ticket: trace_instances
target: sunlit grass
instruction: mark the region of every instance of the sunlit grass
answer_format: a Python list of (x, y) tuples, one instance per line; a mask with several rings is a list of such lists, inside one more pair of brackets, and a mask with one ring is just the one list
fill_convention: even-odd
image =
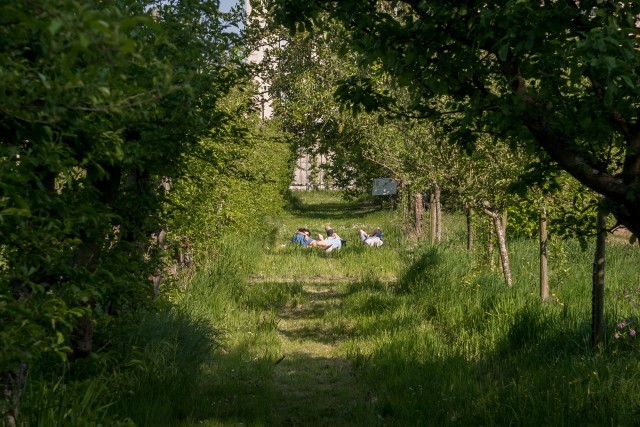
[[(554, 241), (550, 246), (550, 283), (553, 300), (543, 303), (539, 300), (537, 241), (509, 240), (514, 280), (513, 289), (505, 285), (499, 271), (491, 271), (481, 261), (483, 248), (477, 241), (474, 253), (467, 253), (464, 243), (464, 221), (461, 215), (445, 215), (443, 241), (437, 248), (405, 241), (390, 212), (374, 210), (358, 218), (325, 209), (332, 195), (305, 192), (301, 197), (302, 209), (282, 219), (274, 229), (274, 237), (249, 269), (250, 282), (240, 293), (238, 311), (245, 313), (237, 331), (247, 334), (250, 329), (262, 337), (263, 355), (256, 353), (254, 344), (236, 347), (245, 358), (260, 357), (276, 361), (262, 372), (262, 395), (252, 394), (252, 404), (227, 403), (233, 416), (219, 411), (217, 421), (226, 426), (238, 420), (257, 425), (283, 425), (301, 417), (310, 423), (328, 423), (323, 408), (334, 403), (315, 383), (326, 374), (324, 366), (341, 366), (337, 372), (346, 372), (345, 364), (352, 365), (354, 382), (343, 383), (333, 380), (334, 393), (341, 394), (347, 386), (359, 399), (348, 405), (347, 425), (450, 425), (567, 425), (602, 424), (633, 425), (639, 422), (636, 404), (640, 395), (638, 379), (640, 367), (633, 353), (612, 338), (617, 318), (631, 318), (637, 311), (622, 294), (640, 285), (638, 247), (612, 244), (608, 251), (607, 296), (607, 325), (610, 336), (602, 353), (593, 352), (589, 345), (591, 247), (584, 249), (573, 241)], [(296, 228), (305, 226), (319, 232), (328, 223), (342, 236), (359, 227), (382, 225), (389, 244), (378, 250), (352, 244), (334, 254), (292, 247), (287, 243)], [(314, 390), (317, 395), (282, 395), (282, 388)], [(285, 366), (288, 372), (306, 372), (268, 378), (265, 371), (282, 372), (273, 366)], [(277, 365), (277, 354), (289, 355)], [(253, 318), (256, 326), (241, 326)]]
[[(264, 243), (265, 254), (253, 267), (251, 273), (255, 278), (268, 277), (284, 280), (315, 281), (334, 278), (338, 280), (352, 280), (372, 275), (392, 281), (402, 265), (397, 249), (405, 244), (402, 233), (394, 213), (371, 202), (356, 203), (343, 201), (339, 193), (319, 192), (301, 192), (294, 194), (303, 210), (295, 210), (275, 221), (273, 237)], [(324, 225), (330, 225), (341, 238), (347, 241), (347, 245), (338, 251), (327, 253), (317, 248), (300, 248), (289, 241), (298, 228), (305, 227), (310, 229), (314, 238), (320, 233), (324, 234)], [(358, 237), (358, 230), (372, 231), (377, 225), (383, 229), (385, 245), (375, 249), (364, 247)]]
[[(81, 382), (66, 390), (94, 407), (82, 419), (129, 419), (142, 426), (409, 425), (599, 425), (640, 426), (640, 368), (635, 339), (628, 332), (637, 325), (640, 294), (640, 253), (638, 247), (618, 242), (608, 245), (606, 283), (606, 344), (600, 352), (589, 347), (592, 247), (582, 248), (577, 242), (553, 240), (549, 247), (551, 301), (539, 301), (538, 243), (528, 239), (512, 239), (508, 242), (514, 280), (512, 289), (506, 286), (499, 271), (489, 269), (483, 259), (481, 241), (470, 254), (465, 247), (464, 216), (454, 213), (444, 214), (443, 241), (438, 245), (403, 238), (395, 213), (371, 203), (345, 203), (336, 193), (298, 193), (297, 209), (274, 221), (264, 238), (231, 237), (217, 243), (210, 262), (176, 287), (172, 295), (175, 306), (139, 320), (136, 329), (121, 332), (127, 339), (107, 385), (117, 392), (107, 398), (104, 387), (96, 388)], [(295, 229), (305, 226), (319, 233), (327, 223), (349, 242), (345, 248), (333, 253), (297, 248), (288, 243)], [(357, 229), (379, 226), (384, 229), (386, 245), (378, 249), (363, 247), (356, 237)], [(31, 393), (29, 402), (56, 402), (48, 388)], [(62, 419), (60, 413), (51, 413), (50, 419)], [(619, 329), (622, 320), (630, 323)]]

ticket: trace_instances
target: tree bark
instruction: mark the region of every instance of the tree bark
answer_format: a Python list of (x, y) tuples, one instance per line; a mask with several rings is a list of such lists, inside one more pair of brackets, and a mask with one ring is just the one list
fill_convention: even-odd
[(20, 404), (25, 387), (27, 378), (28, 366), (25, 361), (21, 361), (16, 368), (7, 370), (3, 372), (0, 378), (2, 385), (2, 399), (5, 403), (0, 405), (0, 425), (9, 427), (15, 426)]
[(429, 206), (430, 213), (430, 239), (432, 245), (436, 243), (436, 237), (437, 229), (436, 225), (437, 221), (437, 216), (435, 198), (434, 194), (430, 194), (430, 208)]
[(490, 270), (494, 270), (494, 238), (492, 225), (491, 220), (488, 224), (487, 231), (487, 257)]
[(423, 213), (424, 209), (423, 204), (423, 196), (421, 192), (417, 192), (414, 197), (414, 203), (415, 225), (415, 232), (417, 236), (423, 236)]
[(545, 208), (542, 208), (540, 212), (539, 222), (540, 240), (540, 297), (542, 301), (548, 300), (549, 296), (548, 271), (548, 257), (547, 250), (548, 246), (547, 223), (547, 213)]
[(597, 232), (596, 248), (594, 257), (593, 268), (592, 305), (591, 343), (594, 348), (601, 346), (604, 341), (604, 299), (605, 277), (605, 269), (606, 229), (606, 214), (601, 206), (598, 211), (597, 224), (596, 228)]
[(507, 234), (507, 226), (508, 214), (506, 210), (506, 209), (502, 211), (502, 224), (503, 232), (506, 237)]
[(500, 215), (497, 213), (485, 208), (485, 212), (493, 219), (494, 227), (497, 237), (498, 245), (500, 256), (502, 270), (505, 281), (508, 287), (512, 287), (512, 279), (510, 270), (510, 266), (504, 230), (501, 219)]
[(441, 189), (439, 185), (435, 183), (434, 190), (434, 199), (436, 215), (435, 228), (435, 239), (438, 244), (441, 242), (442, 234), (442, 225), (441, 200)]
[(74, 360), (87, 358), (92, 353), (94, 327), (92, 319), (87, 315), (83, 315), (76, 320), (71, 336), (70, 345), (72, 351), (68, 356), (69, 360)]

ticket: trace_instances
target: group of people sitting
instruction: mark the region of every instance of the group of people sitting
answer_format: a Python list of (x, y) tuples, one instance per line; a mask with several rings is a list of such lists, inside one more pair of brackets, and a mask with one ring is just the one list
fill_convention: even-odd
[[(317, 239), (312, 238), (310, 230), (306, 228), (300, 228), (293, 236), (291, 241), (303, 247), (318, 247), (328, 252), (339, 249), (346, 244), (346, 241), (341, 238), (330, 226), (324, 226), (326, 237), (319, 233)], [(363, 229), (359, 230), (359, 237), (364, 245), (375, 247), (379, 247), (383, 245), (382, 234), (380, 227), (376, 227), (372, 233), (368, 234)]]

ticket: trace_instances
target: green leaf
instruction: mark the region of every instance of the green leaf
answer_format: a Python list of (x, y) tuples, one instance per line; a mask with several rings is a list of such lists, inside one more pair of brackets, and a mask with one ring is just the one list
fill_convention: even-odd
[(504, 44), (500, 47), (498, 55), (500, 60), (502, 61), (506, 61), (508, 57), (509, 50), (509, 46), (508, 44)]
[(17, 208), (13, 207), (15, 208), (7, 208), (3, 210), (0, 212), (0, 216), (18, 216), (31, 217), (31, 213), (30, 209), (26, 208)]
[(56, 18), (52, 20), (48, 27), (48, 31), (49, 31), (51, 35), (55, 35), (63, 26), (63, 24), (62, 20)]
[(635, 85), (629, 76), (625, 75), (623, 75), (622, 78), (625, 83), (629, 88), (634, 89), (637, 87)]

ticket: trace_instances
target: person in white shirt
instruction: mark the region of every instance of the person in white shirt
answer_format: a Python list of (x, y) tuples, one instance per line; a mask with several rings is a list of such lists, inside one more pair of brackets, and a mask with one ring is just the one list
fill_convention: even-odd
[(374, 247), (379, 247), (383, 245), (382, 234), (380, 227), (376, 227), (372, 233), (368, 235), (363, 229), (359, 230), (359, 236), (363, 244)]

